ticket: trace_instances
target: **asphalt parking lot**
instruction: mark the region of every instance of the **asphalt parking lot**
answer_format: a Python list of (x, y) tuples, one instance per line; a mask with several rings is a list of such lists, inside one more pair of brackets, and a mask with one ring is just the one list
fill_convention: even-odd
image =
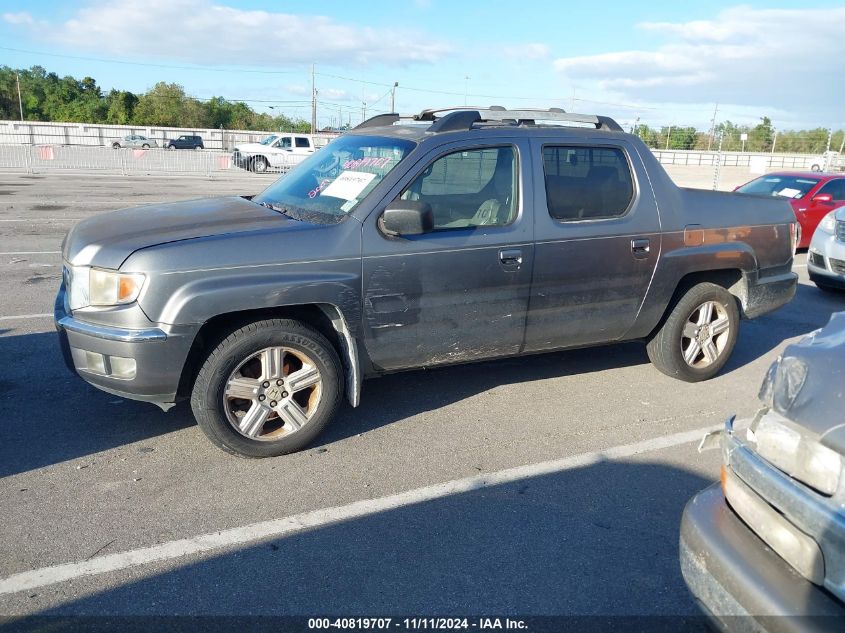
[[(61, 274), (60, 241), (75, 221), (119, 207), (206, 196), (255, 193), (275, 178), (236, 172), (221, 178), (92, 176), (83, 174), (0, 174), (0, 615), (61, 614), (159, 615), (552, 615), (556, 614), (697, 615), (678, 569), (677, 540), (681, 510), (692, 494), (718, 479), (718, 451), (696, 453), (697, 439), (731, 414), (752, 415), (762, 375), (786, 344), (825, 324), (833, 311), (845, 310), (845, 294), (820, 293), (807, 279), (804, 254), (795, 259), (801, 282), (796, 298), (783, 310), (743, 324), (737, 347), (724, 373), (710, 382), (686, 385), (660, 374), (649, 364), (642, 345), (628, 344), (394, 375), (365, 383), (361, 408), (344, 407), (325, 435), (303, 453), (260, 461), (236, 459), (217, 450), (203, 437), (184, 404), (169, 412), (102, 393), (69, 373), (62, 364), (50, 313)], [(708, 187), (713, 171), (687, 172), (670, 170), (679, 183)], [(727, 172), (720, 185), (727, 189), (749, 177)]]

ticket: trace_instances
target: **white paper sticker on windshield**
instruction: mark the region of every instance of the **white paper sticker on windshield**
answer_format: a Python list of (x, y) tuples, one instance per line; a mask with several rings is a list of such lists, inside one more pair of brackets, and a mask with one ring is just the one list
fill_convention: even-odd
[(322, 190), (320, 196), (329, 196), (347, 200), (351, 200), (356, 198), (376, 176), (376, 174), (363, 172), (351, 171), (344, 171), (329, 185)]
[(787, 187), (777, 192), (778, 196), (793, 198), (801, 193), (800, 189), (790, 188)]

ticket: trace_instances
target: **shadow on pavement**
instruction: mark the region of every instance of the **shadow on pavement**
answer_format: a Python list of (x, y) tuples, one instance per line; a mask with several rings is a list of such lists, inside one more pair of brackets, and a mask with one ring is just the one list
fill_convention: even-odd
[[(692, 628), (677, 626), (671, 630), (703, 630), (680, 573), (678, 558), (678, 528), (683, 507), (693, 494), (711, 482), (684, 469), (648, 462), (606, 461), (448, 496), (249, 545), (185, 564), (177, 559), (167, 571), (138, 568), (103, 577), (74, 580), (72, 591), (84, 596), (46, 610), (39, 615), (147, 616), (160, 615), (264, 615), (417, 616), (498, 615), (673, 616), (675, 624), (683, 623), (681, 616), (695, 620)], [(56, 595), (51, 587), (26, 593)]]

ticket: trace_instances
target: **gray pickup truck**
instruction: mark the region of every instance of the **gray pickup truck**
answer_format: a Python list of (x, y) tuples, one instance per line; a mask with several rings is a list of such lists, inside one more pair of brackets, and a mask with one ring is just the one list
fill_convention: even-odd
[(257, 196), (197, 200), (123, 210), (79, 222), (63, 243), (64, 279), (55, 304), (55, 319), (66, 362), (87, 381), (107, 392), (168, 407), (188, 397), (198, 423), (213, 443), (231, 453), (258, 458), (302, 449), (324, 428), (344, 396), (356, 407), (364, 378), (382, 373), (632, 340), (644, 340), (649, 357), (660, 371), (688, 382), (711, 378), (725, 365), (738, 337), (740, 319), (757, 317), (790, 301), (798, 280), (792, 269), (797, 224), (787, 201), (677, 188), (644, 144), (607, 117), (569, 114), (559, 110), (490, 109), (427, 110), (409, 120), (394, 114), (373, 117), (317, 152)]

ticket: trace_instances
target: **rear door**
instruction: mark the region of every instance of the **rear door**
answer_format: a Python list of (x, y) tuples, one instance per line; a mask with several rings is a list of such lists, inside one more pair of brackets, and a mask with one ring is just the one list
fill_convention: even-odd
[(535, 232), (535, 262), (526, 335), (526, 352), (618, 340), (633, 325), (648, 288), (661, 247), (660, 226), (657, 207), (643, 166), (635, 149), (622, 139), (614, 143), (602, 138), (565, 142), (551, 137), (532, 139), (536, 207)]
[[(454, 144), (431, 151), (416, 164), (365, 221), (363, 240), (363, 316), (366, 347), (372, 361), (378, 368), (391, 370), (472, 360), (519, 353), (523, 341), (533, 258), (532, 227), (533, 190), (530, 185), (527, 139), (505, 139), (487, 144), (481, 142)], [(435, 231), (417, 236), (391, 237), (381, 233), (377, 222), (385, 206), (398, 198), (431, 204), (435, 217)]]

